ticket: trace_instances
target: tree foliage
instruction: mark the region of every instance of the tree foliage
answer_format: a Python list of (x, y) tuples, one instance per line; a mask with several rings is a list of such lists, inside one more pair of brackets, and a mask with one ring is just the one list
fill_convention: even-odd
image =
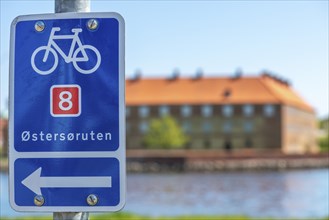
[(150, 124), (149, 129), (144, 138), (144, 142), (147, 148), (159, 148), (168, 149), (177, 148), (181, 148), (185, 145), (188, 140), (187, 136), (185, 135), (175, 119), (169, 116), (167, 116), (157, 119), (153, 119)]
[(322, 119), (320, 119), (318, 124), (320, 129), (324, 131), (326, 135), (318, 139), (318, 143), (320, 147), (321, 151), (328, 152), (329, 152), (329, 117)]
[(323, 129), (324, 130), (329, 131), (329, 115), (328, 117), (321, 119), (318, 120), (318, 125), (319, 129)]
[(318, 140), (318, 143), (320, 147), (321, 151), (325, 152), (329, 152), (329, 135), (325, 136), (327, 137), (323, 137)]

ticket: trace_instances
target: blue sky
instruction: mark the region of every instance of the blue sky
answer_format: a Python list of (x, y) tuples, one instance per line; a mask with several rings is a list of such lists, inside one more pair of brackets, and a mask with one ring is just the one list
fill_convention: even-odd
[[(169, 76), (175, 69), (179, 69), (182, 76), (193, 76), (197, 70), (201, 68), (206, 76), (225, 76), (233, 74), (237, 69), (242, 69), (244, 75), (258, 75), (265, 69), (290, 80), (295, 90), (316, 109), (317, 115), (322, 117), (328, 114), (328, 80), (328, 40), (328, 1), (104, 1), (91, 0), (91, 12), (114, 11), (119, 13), (124, 17), (126, 24), (126, 77), (132, 76), (137, 69), (141, 70), (144, 76)], [(54, 13), (54, 0), (30, 1), (0, 0), (1, 12), (1, 112), (6, 109), (6, 102), (8, 95), (8, 75), (10, 23), (18, 15), (49, 13)]]

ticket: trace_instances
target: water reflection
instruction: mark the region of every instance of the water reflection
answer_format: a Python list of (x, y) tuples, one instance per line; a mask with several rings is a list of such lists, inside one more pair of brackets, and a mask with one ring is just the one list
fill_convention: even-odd
[[(244, 215), (256, 217), (297, 217), (304, 218), (329, 216), (329, 196), (329, 169), (318, 169), (316, 170), (307, 170), (276, 172), (277, 171), (263, 172), (195, 173), (163, 174), (129, 174), (127, 179), (128, 183), (127, 188), (127, 204), (123, 211), (155, 216), (164, 215), (170, 216), (175, 215), (190, 215), (194, 214), (203, 215)], [(8, 202), (7, 176), (2, 174), (1, 177), (1, 216), (17, 216), (18, 214), (10, 209)], [(27, 215), (23, 213), (20, 215)]]
[(245, 215), (257, 217), (321, 217), (329, 215), (328, 170), (325, 169), (321, 170), (288, 171), (282, 172), (247, 172), (192, 174), (137, 174), (128, 176), (128, 199), (125, 211), (137, 211), (141, 214), (156, 215), (188, 215), (192, 214), (227, 215)]

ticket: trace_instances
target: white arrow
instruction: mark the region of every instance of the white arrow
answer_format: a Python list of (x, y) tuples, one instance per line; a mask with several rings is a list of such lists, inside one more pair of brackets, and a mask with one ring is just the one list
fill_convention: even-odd
[(100, 187), (104, 187), (108, 188), (112, 187), (112, 179), (109, 175), (108, 177), (90, 176), (80, 177), (82, 176), (66, 177), (41, 177), (42, 168), (40, 167), (22, 181), (21, 183), (36, 194), (41, 196), (41, 188), (83, 188)]

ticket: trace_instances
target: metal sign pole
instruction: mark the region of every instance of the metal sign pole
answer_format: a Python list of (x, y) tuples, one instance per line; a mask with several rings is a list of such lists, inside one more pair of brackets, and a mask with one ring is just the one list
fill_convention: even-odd
[[(90, 0), (55, 0), (55, 13), (76, 12), (90, 12)], [(53, 215), (53, 219), (56, 220), (88, 220), (89, 216), (89, 212), (54, 212)]]
[(90, 12), (90, 0), (55, 0), (55, 13), (76, 12)]
[(88, 220), (89, 214), (88, 212), (54, 212), (53, 215), (53, 219), (56, 220)]

